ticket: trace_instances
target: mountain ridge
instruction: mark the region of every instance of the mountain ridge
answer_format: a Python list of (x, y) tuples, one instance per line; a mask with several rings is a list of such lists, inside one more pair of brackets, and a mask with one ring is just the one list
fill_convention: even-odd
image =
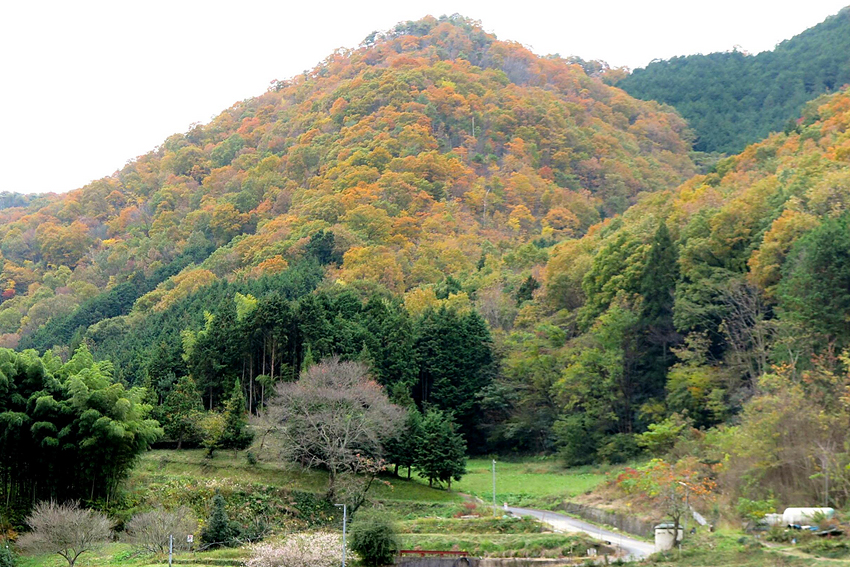
[(850, 5), (819, 24), (779, 43), (774, 49), (751, 56), (739, 51), (683, 56), (653, 62), (618, 80), (616, 84), (637, 98), (650, 99), (669, 104), (678, 110), (694, 130), (696, 135), (695, 150), (711, 152), (738, 153), (747, 145), (763, 139), (772, 131), (781, 131), (797, 117), (803, 105), (823, 93), (834, 92), (850, 81)]

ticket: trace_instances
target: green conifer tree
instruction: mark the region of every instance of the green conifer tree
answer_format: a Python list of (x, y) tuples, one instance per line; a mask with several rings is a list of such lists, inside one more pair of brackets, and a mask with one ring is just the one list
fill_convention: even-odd
[(641, 347), (640, 367), (644, 377), (645, 393), (647, 397), (658, 396), (663, 394), (668, 369), (675, 361), (670, 349), (680, 338), (676, 331), (673, 320), (674, 291), (679, 274), (677, 251), (665, 222), (662, 221), (655, 233), (646, 261), (640, 285), (642, 300), (639, 323)]
[(224, 499), (219, 493), (213, 497), (210, 515), (201, 533), (201, 541), (209, 546), (228, 546), (232, 544), (235, 534), (235, 527), (230, 521), (226, 509), (226, 504)]
[(384, 443), (384, 448), (387, 455), (387, 460), (394, 465), (394, 471), (397, 476), (399, 467), (406, 467), (408, 481), (411, 476), (411, 468), (417, 464), (417, 454), (423, 443), (422, 416), (414, 407), (410, 407), (404, 425), (393, 437)]
[(177, 440), (177, 449), (181, 449), (183, 441), (197, 438), (199, 434), (197, 423), (199, 415), (203, 408), (200, 394), (193, 379), (188, 376), (184, 376), (179, 379), (174, 387), (166, 397), (161, 407), (162, 425), (167, 436)]
[(245, 405), (245, 399), (239, 382), (237, 380), (232, 394), (226, 405), (225, 412), (225, 423), (223, 431), (218, 441), (218, 447), (224, 449), (232, 449), (236, 458), (238, 450), (248, 448), (253, 440), (253, 434), (247, 427), (247, 421)]
[(448, 490), (451, 490), (452, 480), (460, 480), (466, 472), (466, 442), (457, 429), (451, 414), (433, 409), (427, 412), (422, 420), (422, 432), (418, 449), (416, 466), (419, 470), (420, 476), (429, 480), (429, 486), (433, 486), (434, 481), (447, 483)]

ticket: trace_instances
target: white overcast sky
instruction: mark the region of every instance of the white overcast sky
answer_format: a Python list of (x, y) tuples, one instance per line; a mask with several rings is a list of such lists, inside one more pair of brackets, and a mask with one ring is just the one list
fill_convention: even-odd
[(143, 0), (75, 1), (1, 0), (0, 5), (0, 108), (4, 114), (0, 136), (0, 190), (27, 192), (71, 190), (115, 171), (128, 161), (156, 147), (170, 134), (186, 131), (192, 122), (205, 122), (235, 102), (264, 92), (272, 79), (285, 79), (312, 67), (338, 47), (356, 47), (371, 31), (389, 29), (399, 21), (457, 13), (476, 19), (500, 38), (521, 42), (540, 54), (577, 55), (586, 59), (603, 59), (613, 66), (642, 67), (655, 58), (728, 50), (737, 45), (753, 53), (765, 50), (838, 12), (848, 0), (765, 1), (723, 0), (696, 2), (691, 0), (597, 1), (519, 0), (337, 1), (183, 0)]

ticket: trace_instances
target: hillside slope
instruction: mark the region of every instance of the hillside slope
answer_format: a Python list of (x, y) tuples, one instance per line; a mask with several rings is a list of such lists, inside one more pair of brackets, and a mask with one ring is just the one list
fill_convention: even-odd
[(519, 45), (498, 40), (471, 21), (456, 17), (405, 22), (386, 34), (373, 34), (358, 49), (337, 51), (307, 74), (274, 83), (269, 92), (234, 105), (207, 124), (173, 137), (112, 175), (66, 195), (50, 196), (0, 211), (0, 250), (3, 258), (0, 345), (47, 348), (79, 340), (92, 323), (132, 313), (137, 319), (167, 310), (173, 303), (218, 280), (242, 280), (279, 272), (311, 255), (319, 258), (326, 282), (369, 282), (397, 294), (428, 288), (453, 275), (464, 283), (488, 257), (496, 269), (491, 285), (511, 291), (530, 264), (514, 256), (512, 268), (501, 259), (535, 239), (540, 244), (518, 255), (542, 255), (549, 244), (581, 233), (604, 217), (624, 210), (642, 192), (674, 187), (693, 172), (685, 123), (674, 113), (653, 102), (641, 102), (586, 75), (580, 67), (559, 58), (538, 57)]
[[(501, 401), (511, 400), (514, 408), (500, 430), (506, 442), (523, 442), (536, 449), (559, 446), (572, 463), (627, 459), (644, 449), (656, 454), (693, 455), (709, 463), (721, 463), (722, 490), (734, 505), (737, 495), (750, 499), (778, 498), (780, 502), (823, 501), (823, 472), (835, 483), (846, 482), (849, 454), (840, 449), (824, 455), (818, 447), (846, 447), (847, 403), (850, 285), (850, 90), (809, 102), (796, 129), (774, 135), (717, 164), (709, 174), (696, 176), (676, 189), (647, 195), (622, 216), (600, 223), (584, 237), (555, 245), (547, 263), (544, 289), (536, 304), (523, 306), (517, 329), (508, 337), (509, 355), (504, 364)], [(840, 506), (847, 500), (835, 491), (830, 496)]]
[(679, 111), (696, 133), (695, 149), (700, 151), (734, 153), (741, 151), (746, 145), (761, 140), (771, 132), (782, 131), (791, 120), (796, 119), (804, 103), (826, 92), (834, 92), (850, 82), (850, 8), (846, 8), (836, 15), (765, 52), (753, 56), (737, 51), (680, 57), (650, 63), (646, 68), (636, 70), (616, 84), (632, 95), (643, 100), (657, 100), (671, 105)]

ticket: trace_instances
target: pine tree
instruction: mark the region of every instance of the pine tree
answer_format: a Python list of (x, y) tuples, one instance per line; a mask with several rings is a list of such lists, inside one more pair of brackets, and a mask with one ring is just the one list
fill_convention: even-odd
[(225, 422), (224, 429), (218, 441), (218, 447), (224, 449), (234, 449), (234, 458), (237, 454), (238, 450), (248, 448), (253, 440), (253, 433), (247, 429), (247, 422), (245, 404), (245, 399), (239, 382), (237, 380), (232, 394), (226, 405), (225, 414)]
[(850, 310), (850, 214), (845, 214), (840, 217), (826, 220), (819, 226), (798, 240), (793, 246), (783, 267), (783, 278), (778, 287), (778, 295), (784, 319), (800, 322), (810, 329), (825, 336), (828, 340), (835, 341), (839, 350), (850, 343), (850, 325), (847, 314)]
[(429, 486), (433, 486), (434, 481), (446, 482), (450, 491), (452, 480), (460, 480), (466, 472), (466, 442), (457, 429), (451, 414), (432, 409), (428, 411), (422, 421), (422, 433), (417, 453), (417, 466), (420, 476), (429, 480)]
[(666, 223), (662, 221), (657, 229), (647, 258), (641, 283), (640, 292), (643, 297), (641, 316), (646, 325), (664, 327), (672, 327), (673, 303), (673, 292), (678, 277), (677, 252)]

